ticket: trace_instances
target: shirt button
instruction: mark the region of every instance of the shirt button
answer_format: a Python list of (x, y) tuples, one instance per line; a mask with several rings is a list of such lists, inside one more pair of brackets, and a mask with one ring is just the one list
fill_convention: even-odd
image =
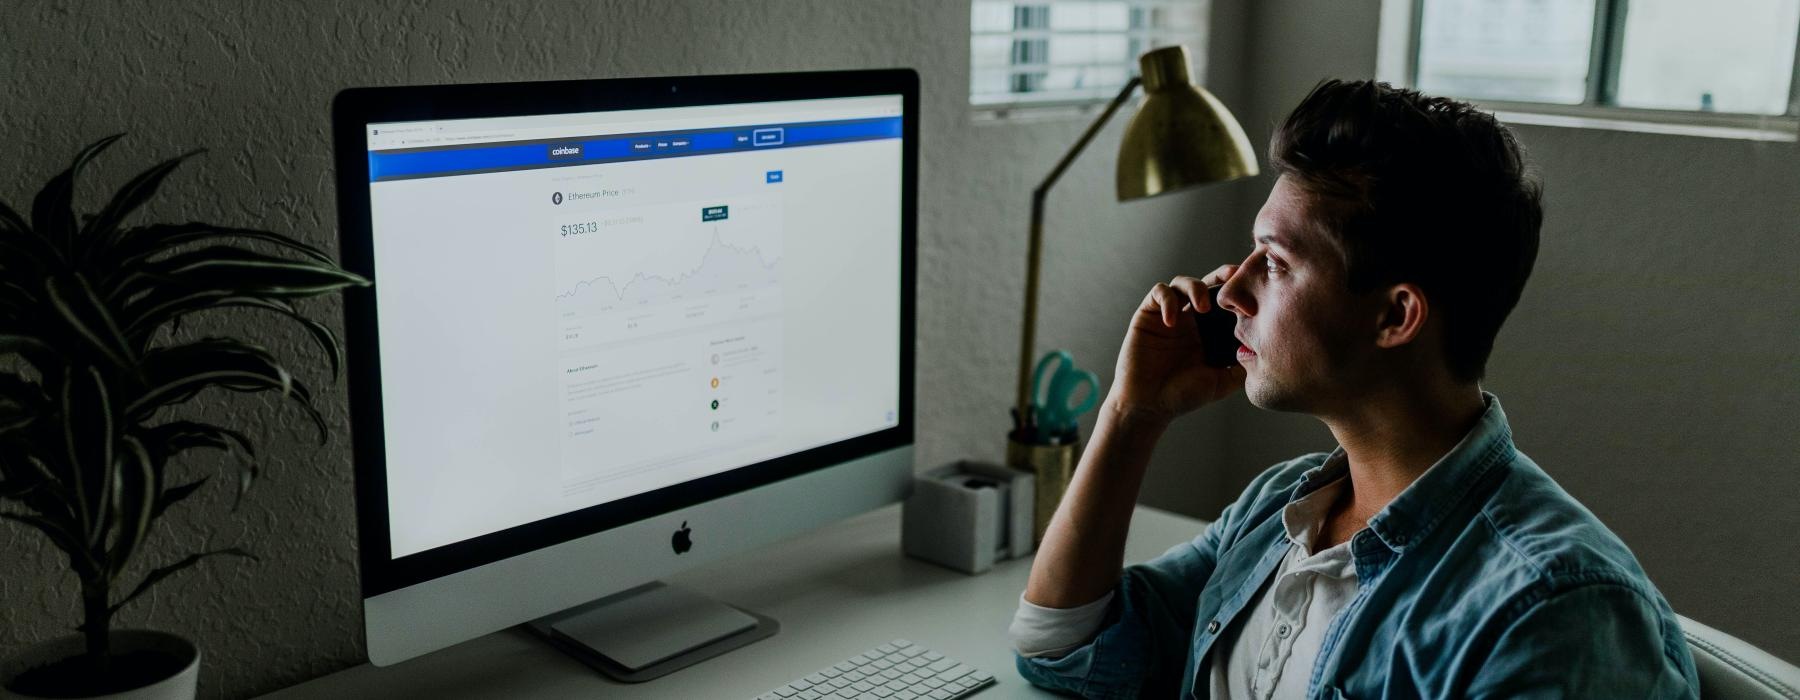
[(1216, 634), (1220, 628), (1220, 624), (1216, 619), (1208, 623), (1207, 630), (1207, 634)]
[(1287, 638), (1291, 632), (1290, 626), (1286, 624), (1283, 624), (1278, 627), (1278, 635), (1282, 638)]

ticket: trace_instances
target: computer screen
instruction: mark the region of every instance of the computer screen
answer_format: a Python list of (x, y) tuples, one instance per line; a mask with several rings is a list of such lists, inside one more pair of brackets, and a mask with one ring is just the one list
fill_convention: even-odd
[[(390, 661), (540, 615), (902, 498), (910, 470), (914, 235), (917, 77), (910, 71), (851, 72), (357, 89), (341, 92), (334, 106), (345, 265), (375, 282), (345, 296), (363, 583), (372, 658)], [(694, 554), (667, 542), (678, 522), (682, 539), (693, 530)], [(511, 599), (484, 598), (505, 585)]]
[(370, 124), (370, 204), (374, 234), (392, 554), (402, 556), (892, 427), (899, 421), (900, 96), (890, 95), (524, 117)]

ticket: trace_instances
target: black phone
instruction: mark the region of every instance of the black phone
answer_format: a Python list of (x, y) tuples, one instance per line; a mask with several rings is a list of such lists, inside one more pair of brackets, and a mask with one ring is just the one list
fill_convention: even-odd
[(1196, 316), (1197, 328), (1203, 347), (1203, 360), (1206, 365), (1221, 368), (1229, 367), (1236, 364), (1237, 349), (1241, 344), (1235, 335), (1236, 317), (1233, 312), (1221, 308), (1217, 300), (1222, 284), (1208, 288), (1211, 304), (1210, 311)]

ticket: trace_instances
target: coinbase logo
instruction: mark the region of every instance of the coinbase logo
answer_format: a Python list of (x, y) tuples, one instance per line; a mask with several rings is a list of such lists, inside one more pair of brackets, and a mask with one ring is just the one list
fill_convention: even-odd
[(582, 146), (579, 144), (550, 145), (548, 152), (548, 157), (553, 160), (574, 159), (579, 159), (582, 155)]

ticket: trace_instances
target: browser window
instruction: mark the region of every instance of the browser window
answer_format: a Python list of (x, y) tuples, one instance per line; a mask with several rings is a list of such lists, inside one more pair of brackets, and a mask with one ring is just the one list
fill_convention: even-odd
[(369, 124), (370, 186), (392, 555), (399, 557), (898, 425), (902, 176), (900, 95), (491, 119)]

